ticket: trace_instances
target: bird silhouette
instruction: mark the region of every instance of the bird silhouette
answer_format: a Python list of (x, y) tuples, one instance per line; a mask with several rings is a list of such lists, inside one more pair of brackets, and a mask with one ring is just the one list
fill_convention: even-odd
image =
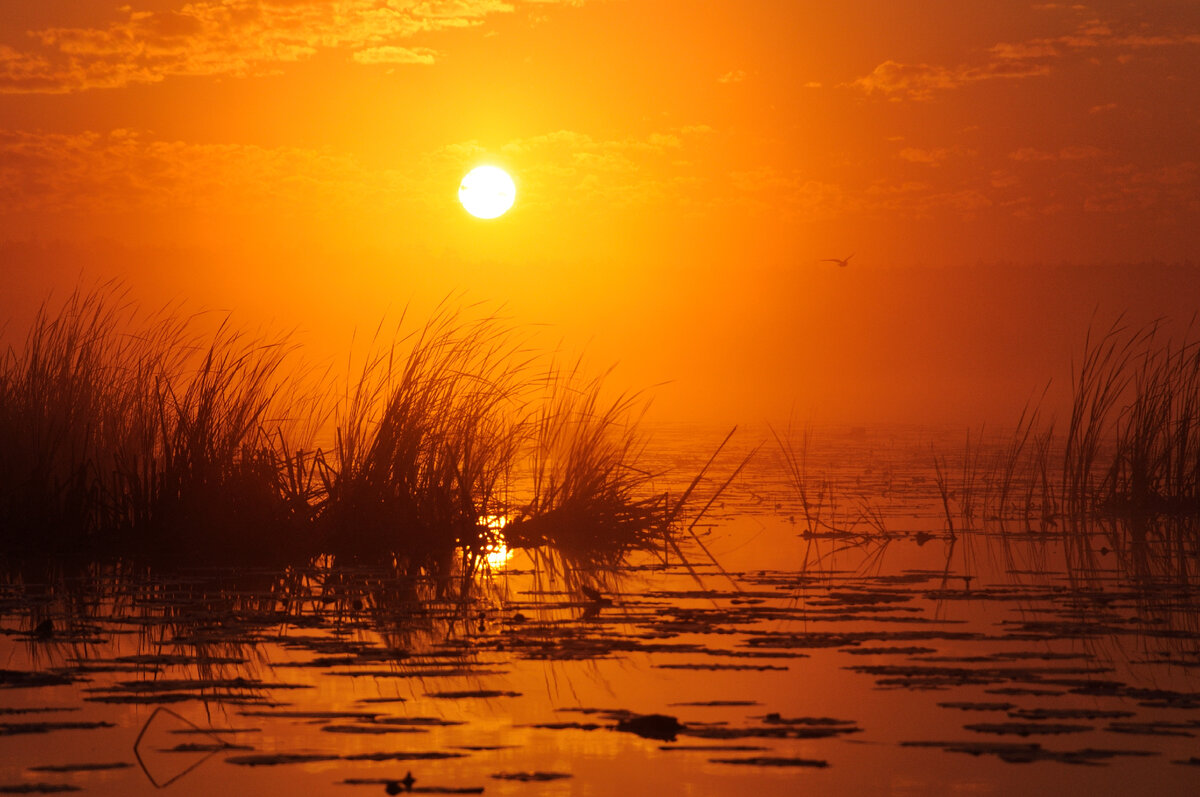
[(840, 267), (846, 267), (852, 257), (854, 257), (853, 252), (852, 254), (842, 259), (832, 258), (823, 259), (819, 262), (829, 262), (836, 263)]
[(612, 599), (606, 597), (597, 589), (583, 583), (580, 588), (588, 600), (588, 602), (580, 619), (587, 620), (593, 620), (598, 617), (602, 608), (613, 605)]
[(588, 600), (592, 603), (598, 606), (607, 606), (612, 605), (613, 601), (609, 598), (604, 596), (599, 590), (586, 584), (581, 584), (580, 588)]
[(386, 794), (393, 795), (412, 792), (416, 779), (409, 770), (404, 779), (393, 781), (388, 781), (385, 787)]

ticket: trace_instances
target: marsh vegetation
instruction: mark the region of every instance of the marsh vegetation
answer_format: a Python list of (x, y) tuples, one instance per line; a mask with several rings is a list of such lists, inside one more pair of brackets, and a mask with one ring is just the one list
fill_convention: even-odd
[[(985, 778), (1002, 790), (1059, 794), (1057, 765), (1076, 765), (1081, 790), (1119, 792), (1148, 778), (1187, 784), (1200, 707), (1200, 601), (1195, 566), (1196, 347), (1163, 344), (1157, 330), (1115, 331), (1090, 343), (1077, 371), (1065, 425), (1034, 400), (1013, 429), (929, 435), (925, 430), (776, 430), (760, 448), (751, 435), (685, 433), (665, 447), (644, 437), (641, 395), (608, 393), (605, 376), (531, 350), (521, 331), (494, 316), (446, 306), (426, 322), (376, 334), (339, 374), (308, 372), (288, 338), (257, 337), (174, 313), (140, 318), (112, 292), (72, 296), (61, 311), (43, 313), (0, 371), (4, 566), (0, 569), (1, 735), (31, 751), (27, 770), (13, 757), (2, 778), (130, 791), (187, 777), (195, 788), (341, 790), (351, 785), (473, 794), (510, 784), (569, 779), (616, 787), (628, 770), (666, 793), (683, 783), (717, 794), (794, 792), (795, 781), (771, 781), (773, 771), (822, 780), (847, 793), (875, 793), (882, 770), (944, 792), (961, 777)], [(79, 761), (83, 733), (103, 755)]]
[(422, 324), (399, 323), (391, 336), (380, 329), (342, 377), (306, 367), (289, 336), (259, 336), (178, 311), (142, 315), (119, 291), (75, 292), (59, 307), (42, 306), (21, 345), (10, 347), (0, 359), (0, 545), (7, 552), (65, 552), (219, 562), (305, 562), (324, 554), (375, 561), (398, 559), (415, 570), (471, 574), (498, 543), (498, 528), (509, 522), (509, 545), (555, 543), (563, 549), (613, 558), (630, 549), (661, 545), (680, 509), (653, 491), (652, 475), (640, 466), (639, 395), (610, 395), (603, 380), (527, 348), (521, 331), (495, 315), (443, 304)]

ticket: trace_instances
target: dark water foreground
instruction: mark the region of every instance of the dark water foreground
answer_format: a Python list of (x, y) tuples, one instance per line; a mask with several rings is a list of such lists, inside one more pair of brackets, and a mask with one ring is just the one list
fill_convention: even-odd
[[(1200, 601), (1183, 536), (1175, 553), (1160, 551), (1152, 528), (1067, 528), (1065, 522), (957, 522), (951, 535), (928, 467), (929, 440), (906, 437), (865, 439), (855, 433), (811, 453), (821, 475), (822, 520), (811, 528), (776, 459), (762, 456), (698, 533), (720, 567), (691, 547), (690, 563), (646, 556), (615, 573), (564, 573), (553, 556), (502, 556), (468, 602), (441, 584), (397, 578), (388, 568), (322, 564), (307, 570), (134, 570), (115, 565), (7, 567), (0, 604), (0, 793), (82, 790), (92, 793), (275, 794), (481, 793), (492, 794), (1006, 794), (1193, 794), (1200, 786)], [(676, 444), (681, 461), (712, 449)]]

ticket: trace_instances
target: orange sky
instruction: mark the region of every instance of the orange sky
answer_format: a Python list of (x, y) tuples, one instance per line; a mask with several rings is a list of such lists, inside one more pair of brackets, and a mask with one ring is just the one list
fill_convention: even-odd
[[(175, 298), (302, 330), (331, 351), (388, 309), (427, 304), (451, 292), (506, 305), (519, 320), (551, 323), (552, 335), (620, 367), (633, 386), (669, 380), (659, 404), (670, 415), (756, 421), (788, 411), (828, 418), (971, 418), (1013, 411), (1048, 377), (1060, 378), (1093, 313), (1189, 316), (1199, 308), (1193, 270), (1146, 265), (1200, 260), (1200, 4), (1187, 0), (1080, 4), (874, 0), (840, 3), (745, 0), (445, 0), (237, 0), (165, 1), (6, 0), (0, 12), (0, 253), (9, 290), (0, 290), (0, 318), (20, 322), (49, 288), (117, 275), (150, 302)], [(501, 219), (483, 223), (465, 214), (454, 196), (462, 173), (483, 160), (505, 166), (517, 181), (517, 204)], [(855, 252), (849, 269), (818, 261)]]

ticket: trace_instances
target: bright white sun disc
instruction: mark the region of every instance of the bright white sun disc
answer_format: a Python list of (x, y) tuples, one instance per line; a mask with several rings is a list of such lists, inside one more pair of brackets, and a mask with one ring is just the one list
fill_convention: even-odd
[(465, 175), (459, 187), (458, 196), (463, 207), (473, 216), (484, 219), (492, 219), (504, 214), (513, 204), (515, 197), (515, 184), (506, 172), (495, 166), (478, 166)]

